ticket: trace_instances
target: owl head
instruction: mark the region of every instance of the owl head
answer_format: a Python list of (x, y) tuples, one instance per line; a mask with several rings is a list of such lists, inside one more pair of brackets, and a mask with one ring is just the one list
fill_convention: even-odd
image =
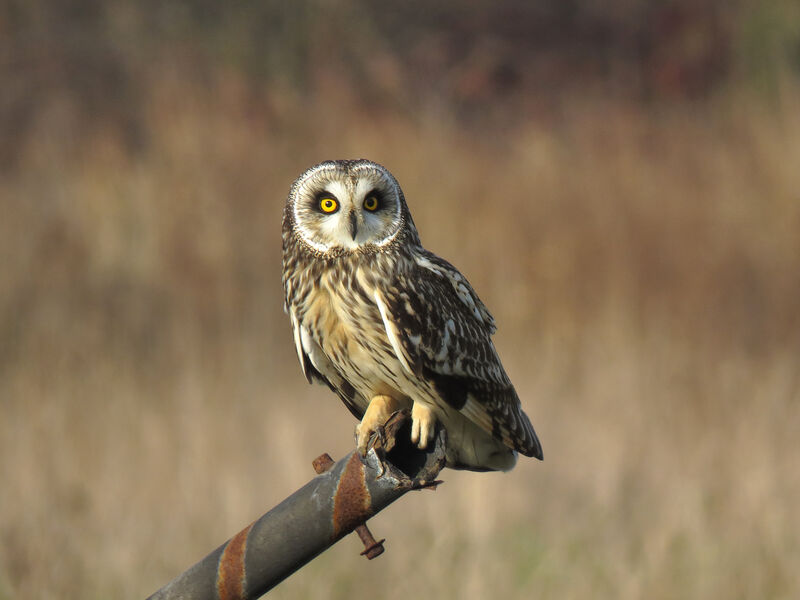
[(326, 161), (307, 170), (293, 183), (288, 198), (284, 215), (284, 231), (289, 230), (315, 253), (338, 255), (359, 252), (376, 252), (398, 241), (419, 241), (399, 183), (387, 169), (371, 161), (361, 159)]

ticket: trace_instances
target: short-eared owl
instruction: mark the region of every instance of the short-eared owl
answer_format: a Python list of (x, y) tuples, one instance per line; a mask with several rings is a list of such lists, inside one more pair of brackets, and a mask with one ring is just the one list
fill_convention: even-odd
[(515, 465), (517, 452), (542, 459), (542, 448), (490, 339), (496, 328), (492, 317), (466, 279), (451, 264), (423, 248), (399, 184), (386, 168), (366, 160), (327, 161), (307, 170), (292, 185), (285, 208), (282, 234), (285, 307), (290, 317), (297, 352), (305, 378), (329, 384), (360, 422), (356, 430), (358, 450), (365, 453), (370, 436), (397, 408), (411, 408), (412, 421), (411, 441), (423, 449), (431, 439), (437, 419), (448, 433), (446, 461), (449, 467), (477, 470), (508, 470)]

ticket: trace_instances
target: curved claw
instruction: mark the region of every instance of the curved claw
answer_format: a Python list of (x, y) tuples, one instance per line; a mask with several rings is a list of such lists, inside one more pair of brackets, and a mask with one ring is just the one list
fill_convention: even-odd
[(372, 449), (376, 447), (376, 443), (379, 448), (385, 448), (387, 443), (385, 428), (383, 425), (378, 425), (375, 429), (370, 436), (368, 445), (368, 449)]
[(378, 473), (376, 478), (379, 478), (383, 476), (386, 470), (384, 459), (385, 452), (383, 450), (386, 446), (387, 442), (385, 429), (383, 425), (379, 425), (372, 433), (369, 439), (367, 452), (374, 451), (376, 454), (378, 465)]

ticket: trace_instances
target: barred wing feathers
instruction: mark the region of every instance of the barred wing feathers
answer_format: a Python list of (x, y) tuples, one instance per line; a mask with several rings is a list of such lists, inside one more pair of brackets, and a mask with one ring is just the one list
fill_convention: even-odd
[(400, 338), (405, 356), (400, 357), (417, 375), (433, 383), (436, 390), (447, 403), (504, 444), (527, 456), (542, 458), (542, 448), (527, 415), (522, 411), (517, 394), (502, 366), (491, 339), (496, 327), (493, 318), (466, 279), (448, 262), (422, 249), (414, 255), (412, 268), (397, 275), (402, 280), (382, 292), (395, 334)]

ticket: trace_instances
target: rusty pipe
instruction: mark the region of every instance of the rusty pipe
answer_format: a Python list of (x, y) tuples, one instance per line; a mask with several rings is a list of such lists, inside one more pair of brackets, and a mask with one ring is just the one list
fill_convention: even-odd
[[(358, 536), (364, 545), (365, 549), (361, 554), (371, 560), (382, 554), (384, 551), (383, 543), (385, 540), (376, 541), (366, 524), (362, 523), (356, 527), (355, 531)], [(324, 453), (312, 461), (312, 465), (318, 474), (322, 473), (330, 469), (335, 463), (328, 453)]]
[(369, 451), (363, 460), (356, 451), (335, 463), (329, 470), (317, 476), (282, 502), (151, 596), (147, 600), (247, 600), (258, 598), (372, 516), (409, 491), (435, 485), (435, 479), (444, 464), (446, 437), (444, 430), (439, 429), (434, 442), (427, 451), (421, 451), (410, 445), (407, 414), (398, 412), (386, 425), (385, 439)]

